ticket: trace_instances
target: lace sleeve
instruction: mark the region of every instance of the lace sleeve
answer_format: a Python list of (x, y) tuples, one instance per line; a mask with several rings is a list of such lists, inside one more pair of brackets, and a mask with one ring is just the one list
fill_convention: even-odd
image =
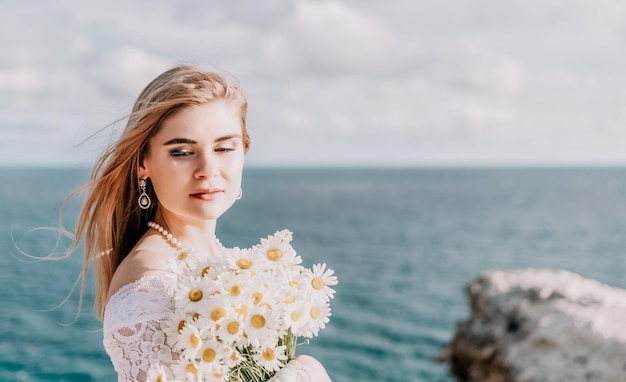
[(171, 361), (177, 358), (168, 342), (167, 338), (161, 327), (162, 323), (173, 308), (172, 302), (165, 289), (161, 278), (157, 275), (149, 275), (123, 287), (111, 297), (106, 308), (103, 323), (103, 340), (104, 346), (111, 359), (115, 370), (118, 374), (118, 382), (146, 382), (147, 372), (151, 365), (161, 364), (168, 371)]
[(306, 370), (299, 362), (295, 361), (290, 361), (287, 365), (278, 371), (268, 382), (313, 382), (311, 377)]

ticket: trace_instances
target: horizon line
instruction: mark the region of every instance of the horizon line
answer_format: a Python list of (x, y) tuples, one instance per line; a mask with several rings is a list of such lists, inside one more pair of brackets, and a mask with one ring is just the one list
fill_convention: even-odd
[[(291, 164), (252, 164), (244, 165), (244, 171), (248, 170), (265, 169), (289, 170), (308, 169), (326, 169), (330, 170), (335, 169), (626, 169), (626, 163), (617, 163), (505, 163), (501, 164), (493, 163), (405, 163), (371, 164), (373, 163), (354, 164), (338, 163), (334, 164), (324, 163), (315, 164), (311, 163)], [(43, 163), (28, 163), (24, 164), (6, 163), (0, 163), (0, 169), (64, 169), (91, 170), (94, 166), (86, 164), (56, 163), (49, 164)]]

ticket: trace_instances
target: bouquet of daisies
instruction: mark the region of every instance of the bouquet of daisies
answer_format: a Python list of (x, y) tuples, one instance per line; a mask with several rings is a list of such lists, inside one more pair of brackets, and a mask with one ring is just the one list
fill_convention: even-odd
[[(222, 255), (209, 258), (198, 258), (183, 250), (168, 265), (170, 272), (166, 281), (166, 287), (175, 304), (175, 309), (165, 324), (164, 329), (175, 352), (179, 354), (179, 359), (169, 363), (168, 368), (173, 374), (174, 381), (264, 382), (294, 357), (298, 338), (313, 338), (328, 323), (331, 312), (329, 302), (335, 292), (330, 286), (337, 285), (337, 279), (325, 264), (318, 264), (309, 269), (300, 265), (302, 261), (290, 244), (293, 235), (289, 230), (283, 230), (262, 240), (254, 247), (245, 249), (235, 248), (225, 249)], [(162, 364), (149, 369), (148, 381), (172, 381)]]

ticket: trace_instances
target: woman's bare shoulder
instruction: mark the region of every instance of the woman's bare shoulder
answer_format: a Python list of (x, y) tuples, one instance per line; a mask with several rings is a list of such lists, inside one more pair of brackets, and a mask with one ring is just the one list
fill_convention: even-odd
[(163, 253), (162, 249), (149, 244), (149, 239), (146, 243), (142, 243), (132, 250), (126, 257), (118, 267), (114, 273), (108, 292), (107, 300), (121, 288), (126, 285), (136, 281), (146, 275), (164, 271), (166, 267), (167, 254)]

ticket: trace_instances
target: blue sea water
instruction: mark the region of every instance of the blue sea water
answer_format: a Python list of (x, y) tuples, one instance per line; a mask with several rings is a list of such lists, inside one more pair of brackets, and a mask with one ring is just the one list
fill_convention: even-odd
[[(219, 221), (218, 234), (225, 245), (251, 246), (260, 238), (286, 227), (294, 232), (293, 245), (308, 265), (325, 261), (340, 278), (330, 323), (311, 344), (300, 347), (300, 352), (312, 354), (322, 361), (334, 381), (452, 381), (445, 366), (433, 360), (453, 334), (456, 323), (467, 317), (468, 309), (463, 287), (483, 271), (494, 269), (545, 268), (566, 269), (617, 287), (626, 288), (624, 253), (626, 249), (626, 169), (511, 168), (507, 169), (249, 169), (244, 176), (244, 197)], [(50, 310), (67, 296), (82, 266), (80, 250), (67, 260), (31, 262), (16, 249), (41, 257), (55, 250), (56, 233), (32, 228), (58, 225), (59, 210), (64, 196), (87, 180), (88, 169), (0, 169), (0, 381), (113, 381), (117, 379), (103, 347), (99, 321), (92, 318), (92, 280), (88, 280), (82, 315), (73, 323), (78, 306), (77, 291), (61, 307)], [(81, 195), (65, 209), (66, 227), (73, 228)], [(56, 251), (60, 253), (69, 242), (65, 239)]]

